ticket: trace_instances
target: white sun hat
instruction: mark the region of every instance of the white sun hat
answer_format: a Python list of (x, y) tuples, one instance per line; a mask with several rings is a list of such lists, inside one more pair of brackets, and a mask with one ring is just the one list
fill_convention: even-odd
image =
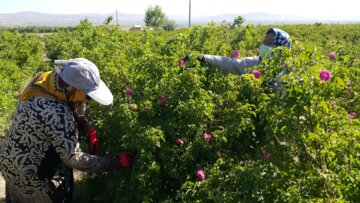
[[(77, 58), (69, 60), (55, 60), (55, 64), (55, 68), (57, 73), (62, 79), (65, 82), (71, 86), (83, 91), (90, 97), (99, 103), (105, 105), (109, 105), (113, 103), (113, 96), (111, 92), (104, 82), (100, 78), (99, 70), (95, 64), (88, 60), (84, 58)], [(60, 69), (59, 67), (58, 67), (56, 65), (61, 65), (64, 67)]]

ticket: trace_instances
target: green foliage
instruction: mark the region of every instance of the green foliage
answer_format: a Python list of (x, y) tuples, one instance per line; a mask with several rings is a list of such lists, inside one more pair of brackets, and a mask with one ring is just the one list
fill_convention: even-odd
[[(129, 151), (135, 155), (133, 169), (103, 174), (91, 174), (86, 177), (87, 196), (80, 201), (87, 202), (304, 202), (356, 202), (360, 197), (360, 146), (359, 119), (347, 115), (353, 112), (360, 113), (358, 94), (360, 90), (360, 69), (358, 25), (284, 25), (278, 27), (289, 32), (293, 41), (291, 50), (279, 48), (274, 51), (274, 58), (264, 60), (255, 68), (263, 74), (257, 80), (251, 73), (240, 76), (225, 74), (209, 67), (201, 67), (195, 56), (191, 57), (184, 67), (179, 67), (179, 60), (186, 55), (212, 54), (230, 56), (233, 50), (239, 50), (242, 57), (258, 54), (255, 48), (260, 46), (268, 26), (252, 26), (231, 28), (227, 26), (217, 27), (213, 24), (170, 32), (145, 30), (140, 32), (119, 31), (104, 25), (96, 27), (84, 20), (75, 30), (62, 32), (45, 37), (46, 52), (51, 60), (84, 57), (94, 62), (99, 67), (101, 76), (114, 94), (114, 103), (110, 108), (91, 103), (92, 115), (100, 136), (102, 154), (113, 154), (120, 151)], [(319, 79), (320, 70), (329, 70), (333, 76), (327, 83)], [(206, 180), (199, 181), (196, 174), (199, 169), (205, 171)], [(213, 138), (209, 140), (202, 139), (204, 133), (211, 133)], [(334, 51), (336, 60), (330, 61), (328, 55)], [(183, 139), (184, 145), (176, 145), (176, 139)], [(281, 71), (287, 74), (280, 79), (276, 77)], [(17, 62), (11, 62), (8, 67), (15, 68)], [(127, 94), (127, 88), (133, 88), (133, 93)], [(165, 102), (159, 101), (163, 95)]]
[(4, 31), (0, 31), (0, 103), (0, 135), (8, 128), (10, 118), (15, 110), (16, 105), (19, 99), (19, 93), (24, 85), (23, 83), (37, 71), (45, 67), (44, 61), (42, 57), (45, 47), (38, 37), (24, 34), (20, 34), (16, 32)]
[(176, 24), (174, 20), (171, 20), (167, 18), (166, 19), (163, 25), (162, 26), (163, 29), (167, 31), (170, 31), (175, 30), (176, 26)]
[(113, 16), (110, 16), (106, 18), (104, 22), (104, 24), (108, 25), (109, 24), (113, 21)]
[(51, 26), (23, 26), (25, 27), (20, 26), (18, 27), (12, 27), (0, 28), (1, 29), (13, 32), (26, 33), (55, 33), (60, 31), (69, 30), (67, 31), (73, 30), (76, 28), (72, 26), (65, 27)]
[(145, 14), (144, 23), (145, 21), (146, 26), (155, 28), (155, 29), (160, 27), (163, 26), (166, 21), (166, 17), (160, 6), (156, 5), (154, 7), (151, 5), (146, 9)]
[(44, 46), (38, 37), (29, 35), (16, 33), (17, 32), (2, 31), (0, 34), (0, 59), (10, 61), (16, 63), (17, 66), (22, 67), (27, 67), (32, 66), (35, 68), (37, 68), (44, 64), (42, 62), (42, 57), (44, 49)]
[(244, 18), (240, 16), (239, 16), (235, 18), (233, 24), (229, 27), (232, 29), (236, 28), (237, 27), (241, 27), (241, 25), (245, 22), (245, 18)]

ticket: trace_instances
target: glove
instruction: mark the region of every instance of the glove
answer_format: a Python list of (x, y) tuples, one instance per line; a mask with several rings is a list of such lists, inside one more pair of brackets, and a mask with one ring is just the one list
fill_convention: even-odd
[(198, 56), (197, 59), (200, 63), (201, 66), (206, 66), (206, 64), (205, 57), (203, 56)]
[(121, 152), (117, 154), (118, 161), (121, 168), (130, 168), (132, 165), (132, 155), (130, 153), (126, 152)]
[(89, 153), (93, 155), (94, 155), (95, 153), (96, 155), (99, 150), (99, 141), (97, 135), (97, 131), (95, 129), (91, 129), (88, 131), (89, 145)]
[(191, 55), (189, 54), (187, 54), (183, 59), (184, 61), (188, 61), (190, 59)]
[[(203, 55), (199, 55), (198, 57), (197, 55), (197, 60), (199, 61), (201, 66), (206, 66), (206, 64), (205, 57)], [(182, 60), (186, 63), (189, 59), (190, 61), (191, 56), (192, 55), (188, 54), (183, 58), (180, 60)]]

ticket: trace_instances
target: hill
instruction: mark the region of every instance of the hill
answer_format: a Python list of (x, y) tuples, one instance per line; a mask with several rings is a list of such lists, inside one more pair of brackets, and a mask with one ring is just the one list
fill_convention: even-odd
[[(75, 14), (52, 14), (28, 11), (30, 12), (22, 12), (6, 14), (0, 14), (0, 26), (12, 27), (19, 26), (73, 26), (78, 24), (82, 20), (86, 19), (95, 24), (102, 24), (106, 18), (110, 16), (114, 19), (112, 23), (116, 24), (116, 13), (99, 14), (95, 13)], [(283, 15), (255, 12), (256, 13), (234, 14), (225, 14), (210, 16), (192, 16), (192, 24), (206, 24), (210, 22), (214, 22), (218, 23), (226, 21), (227, 22), (232, 22), (235, 17), (242, 16), (245, 18), (247, 23), (260, 24), (286, 24), (313, 23), (317, 22), (328, 23), (360, 23), (360, 18), (356, 21), (351, 21), (344, 19), (335, 20), (330, 18), (322, 19), (305, 18), (300, 16), (292, 15)], [(144, 15), (136, 14), (118, 13), (118, 23), (124, 28), (128, 28), (135, 24), (139, 24), (144, 25)], [(179, 26), (188, 26), (188, 16), (169, 15), (169, 18), (174, 20)]]

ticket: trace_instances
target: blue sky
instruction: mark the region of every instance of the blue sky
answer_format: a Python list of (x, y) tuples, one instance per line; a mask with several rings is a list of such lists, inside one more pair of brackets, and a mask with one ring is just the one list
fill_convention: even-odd
[[(359, 13), (360, 4), (360, 0), (270, 0), (192, 0), (192, 16), (209, 16), (226, 13), (243, 14), (249, 12), (262, 12), (285, 15), (292, 14), (301, 16), (321, 19), (325, 17), (329, 17), (345, 19), (360, 19), (360, 11)], [(0, 13), (11, 13), (23, 11), (34, 11), (48, 13), (65, 14), (88, 13), (111, 13), (117, 10), (122, 13), (139, 14), (143, 14), (149, 5), (159, 5), (167, 15), (180, 15), (184, 16), (188, 15), (189, 0), (103, 0), (99, 1), (91, 0), (0, 0)]]

